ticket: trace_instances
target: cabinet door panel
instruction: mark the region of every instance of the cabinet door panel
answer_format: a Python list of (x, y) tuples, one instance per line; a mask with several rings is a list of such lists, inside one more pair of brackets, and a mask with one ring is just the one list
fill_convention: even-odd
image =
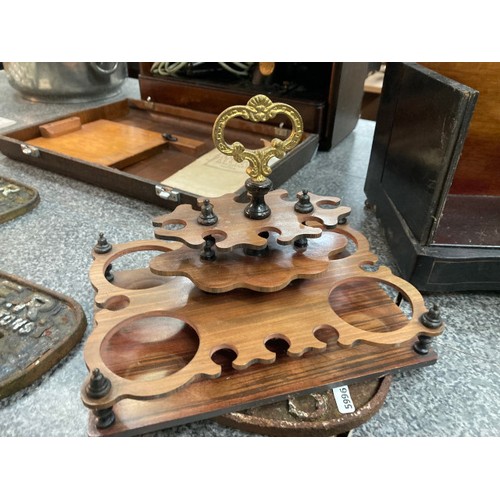
[(414, 63), (389, 63), (387, 67), (375, 131), (373, 148), (365, 187), (366, 191), (380, 190), (399, 213), (416, 240), (421, 244), (428, 244), (431, 240), (454, 175), (477, 98), (478, 92), (471, 88), (456, 82)]

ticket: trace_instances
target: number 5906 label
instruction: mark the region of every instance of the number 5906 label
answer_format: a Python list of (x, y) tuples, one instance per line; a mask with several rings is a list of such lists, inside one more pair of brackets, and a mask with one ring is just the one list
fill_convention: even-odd
[(354, 404), (351, 398), (348, 386), (344, 385), (344, 386), (333, 388), (333, 393), (338, 409), (340, 413), (345, 414), (352, 413), (356, 411)]

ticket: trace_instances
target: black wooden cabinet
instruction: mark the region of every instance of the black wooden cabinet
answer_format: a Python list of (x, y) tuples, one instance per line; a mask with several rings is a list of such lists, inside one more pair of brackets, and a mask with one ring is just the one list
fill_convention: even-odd
[[(367, 205), (373, 207), (386, 231), (387, 239), (402, 276), (423, 291), (480, 290), (500, 290), (500, 196), (491, 185), (498, 182), (500, 158), (491, 160), (489, 192), (485, 193), (472, 188), (473, 182), (459, 182), (455, 178), (478, 99), (482, 97), (478, 90), (446, 77), (422, 65), (414, 63), (388, 63), (386, 70), (365, 187)], [(474, 161), (460, 169), (471, 179), (479, 176), (470, 171), (479, 163)], [(477, 135), (495, 140), (496, 131), (490, 127), (487, 135), (479, 130)], [(470, 147), (479, 147), (477, 142)]]

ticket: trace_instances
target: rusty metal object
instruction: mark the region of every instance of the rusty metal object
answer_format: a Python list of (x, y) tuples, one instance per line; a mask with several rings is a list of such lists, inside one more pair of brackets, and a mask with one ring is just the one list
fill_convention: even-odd
[(248, 432), (268, 436), (311, 437), (315, 436), (320, 437), (343, 435), (366, 422), (379, 411), (385, 400), (389, 390), (393, 375), (388, 375), (382, 378), (353, 384), (349, 386), (350, 395), (356, 409), (353, 413), (340, 413), (331, 389), (299, 396), (290, 397), (286, 400), (253, 408), (240, 412), (229, 413), (214, 419), (218, 424)]
[(39, 195), (37, 190), (21, 183), (4, 177), (0, 177), (0, 223), (4, 222), (24, 214), (36, 206), (39, 201)]
[(80, 341), (87, 326), (86, 318), (79, 304), (69, 298), (15, 276), (0, 272), (0, 399), (8, 396), (32, 383), (62, 359)]

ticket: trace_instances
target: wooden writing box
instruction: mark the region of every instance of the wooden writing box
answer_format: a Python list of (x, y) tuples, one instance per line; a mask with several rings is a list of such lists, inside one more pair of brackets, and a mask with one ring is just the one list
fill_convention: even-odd
[[(172, 208), (179, 204), (189, 203), (195, 205), (198, 198), (221, 195), (227, 192), (244, 193), (245, 170), (246, 162), (240, 164), (228, 157), (223, 157), (226, 164), (214, 167), (203, 160), (213, 154), (212, 128), (217, 115), (174, 106), (130, 99), (78, 112), (11, 132), (0, 137), (0, 151), (11, 158), (85, 182), (151, 203)], [(264, 123), (254, 123), (234, 118), (226, 129), (227, 142), (241, 141), (248, 149), (259, 149), (274, 137), (282, 138), (289, 133), (287, 129)], [(318, 148), (318, 134), (304, 133), (301, 143), (275, 164), (270, 178), (276, 188), (309, 161)], [(194, 175), (178, 179), (188, 166), (194, 169)], [(211, 169), (215, 175), (205, 173), (204, 164), (207, 163), (207, 172)], [(169, 179), (175, 180), (178, 187), (169, 185)], [(191, 189), (190, 178), (197, 189)]]

